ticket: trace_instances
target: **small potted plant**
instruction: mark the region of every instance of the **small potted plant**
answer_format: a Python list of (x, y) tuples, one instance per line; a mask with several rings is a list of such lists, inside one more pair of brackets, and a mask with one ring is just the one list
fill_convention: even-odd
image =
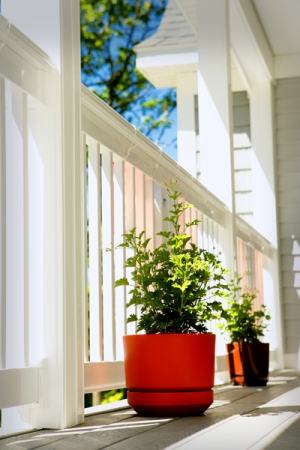
[(191, 204), (185, 205), (179, 201), (180, 193), (176, 188), (176, 181), (165, 185), (167, 195), (172, 201), (170, 213), (164, 220), (170, 223), (170, 231), (162, 231), (156, 234), (163, 238), (163, 243), (152, 251), (148, 247), (150, 239), (146, 239), (144, 231), (136, 235), (135, 227), (124, 235), (124, 242), (119, 247), (132, 249), (135, 254), (127, 259), (125, 267), (132, 269), (131, 284), (127, 278), (116, 280), (115, 286), (131, 286), (130, 294), (131, 298), (127, 306), (135, 306), (138, 313), (130, 315), (127, 322), (137, 321), (137, 331), (144, 334), (126, 335), (123, 339), (124, 344), (125, 374), (128, 402), (138, 413), (149, 416), (174, 415), (187, 415), (203, 413), (213, 401), (213, 396), (215, 349), (215, 335), (209, 332), (207, 326), (209, 321), (219, 317), (223, 304), (215, 298), (225, 296), (228, 288), (225, 282), (225, 275), (228, 271), (222, 267), (219, 256), (195, 246), (186, 231), (189, 227), (197, 226), (200, 221), (196, 220), (185, 224), (182, 230), (179, 223), (180, 217)]
[(269, 344), (261, 342), (260, 339), (264, 336), (264, 332), (267, 327), (266, 322), (270, 320), (270, 315), (265, 304), (261, 305), (260, 310), (254, 310), (253, 306), (253, 302), (257, 296), (256, 292), (246, 288), (243, 290), (240, 285), (241, 278), (235, 277), (229, 284), (230, 292), (227, 301), (229, 307), (223, 310), (222, 317), (226, 320), (218, 326), (225, 332), (229, 334), (231, 343), (227, 344), (227, 365), (231, 381), (234, 385), (251, 386), (265, 386), (268, 380), (269, 366)]

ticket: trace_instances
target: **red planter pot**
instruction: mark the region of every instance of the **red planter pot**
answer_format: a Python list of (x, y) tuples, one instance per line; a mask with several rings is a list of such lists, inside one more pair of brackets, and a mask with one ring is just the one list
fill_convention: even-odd
[(202, 414), (213, 402), (214, 369), (215, 357), (215, 335), (211, 334), (155, 334), (151, 335), (129, 335), (123, 337), (125, 362), (125, 377), (128, 390), (127, 394), (128, 402), (133, 409), (141, 415), (154, 416), (176, 416)]
[(236, 341), (235, 343), (227, 344), (227, 365), (231, 380), (234, 385), (251, 386), (264, 386), (268, 383), (269, 363), (269, 344), (267, 343), (256, 342), (250, 343), (243, 342), (241, 346)]

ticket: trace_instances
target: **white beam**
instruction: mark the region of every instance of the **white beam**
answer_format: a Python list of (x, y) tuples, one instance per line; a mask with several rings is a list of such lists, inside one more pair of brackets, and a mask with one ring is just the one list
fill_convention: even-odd
[(230, 0), (230, 37), (232, 47), (239, 60), (244, 72), (251, 83), (272, 80), (274, 76), (274, 61), (273, 54), (258, 17), (251, 1), (247, 0)]
[(233, 211), (233, 203), (232, 152), (232, 139), (233, 133), (230, 71), (229, 19), (228, 0), (214, 0), (209, 2), (202, 0), (198, 2), (199, 57), (198, 92), (200, 126), (199, 124), (200, 134), (201, 182)]

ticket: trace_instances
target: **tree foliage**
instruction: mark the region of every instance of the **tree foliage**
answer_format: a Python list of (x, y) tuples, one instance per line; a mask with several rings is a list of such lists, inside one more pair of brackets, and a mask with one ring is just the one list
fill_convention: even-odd
[(156, 139), (161, 138), (165, 129), (171, 125), (170, 114), (176, 106), (176, 95), (173, 89), (166, 90), (162, 93), (155, 89), (136, 67), (136, 56), (133, 47), (153, 34), (160, 22), (168, 0), (80, 0), (81, 10), (81, 40), (82, 80), (85, 85), (133, 124), (137, 124), (142, 120), (138, 128), (152, 140), (155, 133)]

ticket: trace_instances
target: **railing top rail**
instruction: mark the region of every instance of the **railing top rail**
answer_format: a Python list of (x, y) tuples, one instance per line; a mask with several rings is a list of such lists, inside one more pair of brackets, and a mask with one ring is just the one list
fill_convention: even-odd
[(249, 242), (251, 245), (262, 253), (271, 258), (273, 250), (276, 250), (272, 243), (271, 243), (243, 219), (239, 216), (236, 216), (236, 222), (237, 236), (241, 238), (246, 242)]
[(223, 213), (228, 210), (227, 207), (200, 183), (171, 158), (120, 115), (83, 85), (82, 86), (82, 127), (84, 132), (92, 138), (106, 146), (112, 151), (135, 166), (160, 183), (176, 178), (180, 184), (180, 189), (184, 197), (196, 207), (219, 224), (223, 225)]
[(0, 14), (0, 50), (5, 46), (9, 47), (12, 50), (20, 57), (26, 60), (33, 65), (36, 69), (51, 70), (55, 67), (55, 65), (51, 58), (41, 49), (32, 41), (17, 28), (4, 17), (3, 14)]

